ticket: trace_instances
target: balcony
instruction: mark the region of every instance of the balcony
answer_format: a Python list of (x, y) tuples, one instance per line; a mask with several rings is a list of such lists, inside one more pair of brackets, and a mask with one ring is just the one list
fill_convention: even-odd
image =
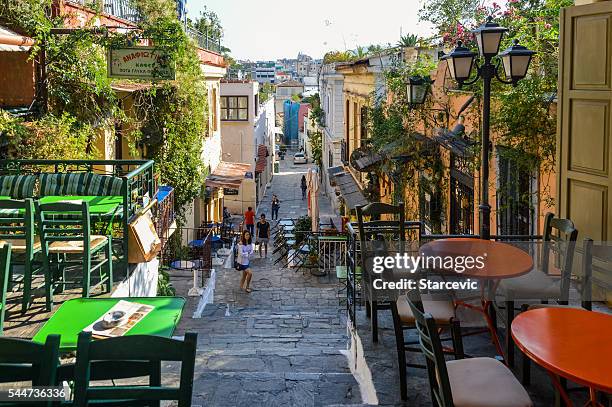
[(133, 23), (137, 23), (141, 21), (141, 17), (136, 7), (133, 6), (131, 0), (70, 0), (70, 2), (75, 3), (87, 8), (94, 9), (98, 9), (107, 14)]
[(200, 48), (221, 54), (221, 38), (212, 35), (207, 32), (203, 33), (193, 27), (187, 26), (186, 31), (187, 35), (195, 41)]

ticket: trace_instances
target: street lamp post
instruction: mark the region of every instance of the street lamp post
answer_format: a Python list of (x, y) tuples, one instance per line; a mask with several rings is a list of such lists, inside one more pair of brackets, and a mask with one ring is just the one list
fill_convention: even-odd
[[(456, 80), (460, 87), (465, 84), (472, 84), (482, 77), (483, 84), (482, 128), (481, 159), (481, 201), (479, 206), (480, 222), (480, 235), (482, 239), (491, 239), (490, 220), (491, 207), (489, 203), (489, 161), (490, 139), (490, 104), (491, 82), (495, 76), (501, 83), (516, 85), (518, 81), (526, 76), (530, 61), (535, 52), (521, 46), (516, 39), (513, 45), (498, 55), (500, 44), (504, 33), (509, 30), (495, 23), (490, 16), (485, 23), (473, 32), (475, 34), (482, 63), (478, 65), (475, 61), (477, 54), (464, 47), (460, 40), (453, 51), (442, 58), (446, 61), (452, 78)], [(503, 66), (506, 79), (502, 79), (499, 74), (500, 59)], [(474, 78), (470, 79), (472, 68), (476, 64), (477, 73)], [(494, 57), (498, 57), (498, 61), (494, 62)]]

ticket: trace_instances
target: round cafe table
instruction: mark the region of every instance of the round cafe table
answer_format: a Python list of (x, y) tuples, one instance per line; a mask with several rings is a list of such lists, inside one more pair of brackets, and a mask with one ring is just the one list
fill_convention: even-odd
[(612, 337), (612, 315), (579, 309), (553, 307), (530, 310), (520, 314), (514, 320), (511, 327), (511, 333), (517, 346), (531, 359), (547, 370), (554, 384), (567, 406), (573, 405), (559, 382), (558, 375), (590, 389), (590, 398), (587, 406), (603, 406), (597, 402), (596, 391), (612, 394), (612, 347), (609, 342)]
[[(527, 253), (514, 246), (502, 242), (473, 238), (449, 238), (436, 240), (427, 243), (420, 248), (420, 255), (425, 256), (456, 257), (463, 256), (477, 257), (484, 256), (484, 267), (480, 268), (474, 267), (466, 269), (458, 275), (493, 283), (493, 293), (497, 285), (502, 279), (518, 277), (528, 273), (532, 270), (534, 265), (532, 257)], [(481, 306), (458, 300), (454, 303), (481, 313), (484, 317), (498, 354), (505, 360), (504, 355), (494, 323), (488, 311), (492, 304), (493, 299), (486, 295), (485, 284), (481, 284)], [(437, 271), (452, 272), (455, 270), (438, 270)]]

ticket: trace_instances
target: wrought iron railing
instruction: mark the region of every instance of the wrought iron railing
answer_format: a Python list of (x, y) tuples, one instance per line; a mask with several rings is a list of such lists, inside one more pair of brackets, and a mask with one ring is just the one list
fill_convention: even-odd
[(190, 26), (186, 26), (186, 31), (187, 35), (193, 39), (197, 44), (201, 48), (215, 52), (220, 53), (221, 51), (221, 38), (213, 35), (207, 32), (202, 33), (202, 32)]
[(68, 0), (71, 2), (76, 3), (88, 8), (95, 10), (99, 10), (107, 14), (135, 23), (141, 22), (141, 16), (137, 9), (130, 0)]

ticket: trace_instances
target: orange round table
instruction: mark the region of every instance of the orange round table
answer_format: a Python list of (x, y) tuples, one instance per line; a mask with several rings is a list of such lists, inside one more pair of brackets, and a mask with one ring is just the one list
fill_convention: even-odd
[[(420, 248), (421, 256), (434, 256), (449, 257), (470, 256), (475, 258), (479, 256), (484, 256), (484, 267), (480, 268), (476, 267), (468, 268), (459, 274), (468, 277), (484, 280), (492, 280), (493, 292), (501, 279), (517, 277), (528, 273), (533, 269), (534, 263), (530, 255), (517, 247), (501, 242), (472, 238), (450, 238), (435, 240), (427, 243)], [(481, 305), (479, 306), (463, 301), (456, 300), (455, 304), (480, 312), (484, 317), (498, 354), (505, 360), (505, 356), (502, 349), (494, 322), (488, 312), (494, 299), (486, 297), (483, 283), (481, 290)]]
[(527, 311), (518, 315), (512, 323), (511, 332), (517, 346), (530, 358), (552, 374), (553, 382), (568, 404), (567, 396), (558, 383), (557, 375), (591, 388), (589, 405), (597, 405), (595, 390), (612, 393), (612, 346), (610, 342), (612, 335), (612, 315), (579, 309), (565, 308), (541, 308)]
[(450, 238), (431, 241), (422, 246), (420, 251), (423, 255), (430, 256), (454, 257), (459, 256), (485, 256), (484, 263), (484, 267), (480, 269), (474, 267), (466, 270), (460, 274), (470, 277), (482, 279), (493, 279), (493, 280), (517, 277), (525, 274), (531, 271), (533, 267), (533, 261), (530, 255), (524, 251), (514, 246), (504, 243), (495, 241), (472, 238)]

